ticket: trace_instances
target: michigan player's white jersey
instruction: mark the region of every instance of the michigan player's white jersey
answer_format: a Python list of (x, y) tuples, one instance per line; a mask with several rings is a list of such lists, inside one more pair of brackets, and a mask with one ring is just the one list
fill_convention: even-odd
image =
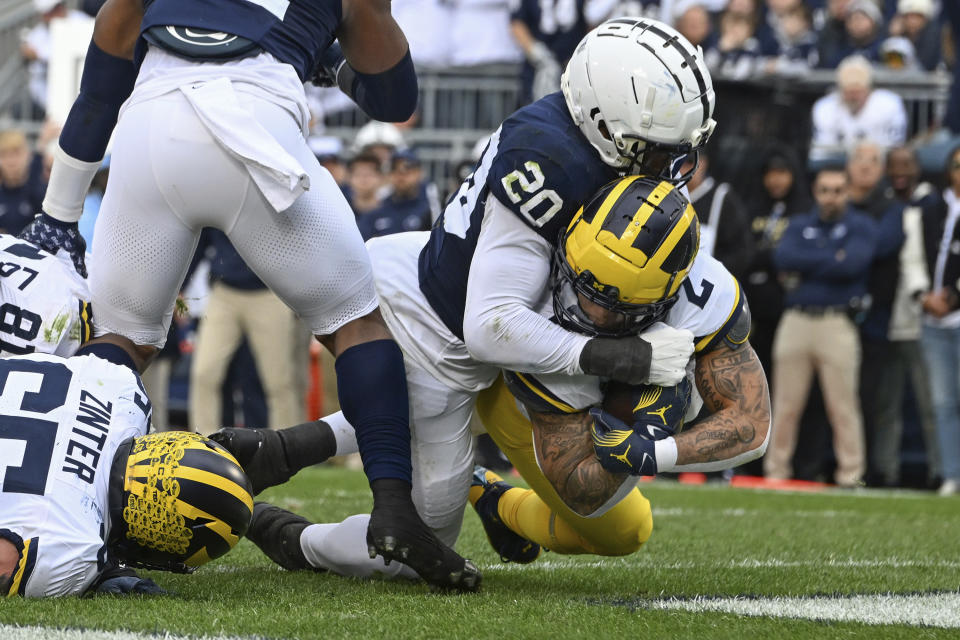
[(21, 557), (8, 596), (45, 597), (83, 594), (106, 565), (106, 538), (109, 530), (108, 487), (111, 464), (119, 443), (128, 438), (147, 434), (151, 406), (136, 373), (129, 368), (91, 355), (68, 358), (36, 354), (0, 359), (0, 535), (21, 548)]
[(66, 254), (62, 251), (63, 257), (51, 254), (15, 236), (0, 233), (0, 356), (20, 355), (38, 352), (58, 355), (66, 357), (72, 355), (83, 341), (91, 337), (91, 315), (87, 283), (76, 271)]
[[(704, 252), (699, 252), (686, 280), (682, 284), (678, 299), (663, 321), (671, 327), (690, 330), (695, 335), (695, 352), (699, 354), (709, 350), (724, 338), (745, 310), (745, 301), (738, 282), (720, 262)], [(547, 411), (573, 413), (598, 404), (602, 401), (601, 379), (595, 376), (583, 375), (537, 375), (509, 372), (506, 376), (511, 389), (521, 399)], [(703, 403), (693, 384), (693, 397), (685, 419), (690, 419), (697, 414)], [(543, 315), (552, 315), (552, 307), (541, 309)]]

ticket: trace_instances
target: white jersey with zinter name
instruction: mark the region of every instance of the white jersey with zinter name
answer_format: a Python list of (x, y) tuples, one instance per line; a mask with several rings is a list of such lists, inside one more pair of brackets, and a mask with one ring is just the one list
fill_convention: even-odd
[(83, 594), (105, 567), (107, 534), (109, 527), (108, 488), (111, 464), (119, 444), (126, 439), (146, 434), (152, 407), (135, 371), (92, 355), (67, 358), (37, 354), (0, 359), (0, 536), (20, 547), (21, 555), (8, 596), (47, 597)]
[(35, 352), (53, 354), (68, 357), (75, 352), (83, 341), (92, 337), (90, 299), (87, 283), (76, 271), (65, 252), (54, 255), (14, 236), (0, 233), (0, 356), (21, 355)]

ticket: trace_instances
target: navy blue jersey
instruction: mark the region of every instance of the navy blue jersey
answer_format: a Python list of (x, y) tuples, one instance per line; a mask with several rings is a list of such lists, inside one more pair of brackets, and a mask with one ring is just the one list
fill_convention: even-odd
[(431, 232), (430, 238), (419, 257), (419, 278), (421, 291), (447, 327), (461, 340), (468, 274), (475, 251), (487, 200), (490, 194), (550, 243), (555, 244), (578, 210), (601, 186), (618, 176), (616, 170), (606, 165), (569, 116), (563, 96), (558, 91), (512, 114), (492, 136), (473, 172), (451, 197)]
[[(241, 36), (253, 41), (280, 60), (293, 66), (303, 82), (308, 80), (317, 64), (320, 55), (331, 43), (342, 18), (342, 0), (144, 0), (145, 13), (141, 25), (141, 33), (154, 26), (175, 26), (214, 30)], [(141, 40), (138, 51), (138, 62), (145, 50)]]

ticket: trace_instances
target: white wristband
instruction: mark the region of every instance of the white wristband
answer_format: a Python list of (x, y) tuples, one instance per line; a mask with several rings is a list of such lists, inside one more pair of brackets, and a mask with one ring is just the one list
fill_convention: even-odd
[(678, 452), (676, 442), (674, 437), (668, 437), (654, 442), (654, 455), (656, 460), (658, 473), (672, 471), (676, 466)]
[(45, 213), (58, 220), (69, 223), (79, 221), (83, 211), (83, 204), (93, 178), (101, 166), (101, 162), (85, 162), (72, 157), (58, 145), (54, 154), (54, 160), (46, 193), (42, 206)]

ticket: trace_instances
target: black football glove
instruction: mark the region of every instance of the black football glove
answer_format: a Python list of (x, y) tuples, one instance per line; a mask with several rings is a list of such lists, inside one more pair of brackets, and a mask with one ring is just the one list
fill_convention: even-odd
[(309, 82), (320, 87), (334, 87), (338, 86), (338, 74), (343, 64), (346, 63), (345, 57), (339, 44), (334, 42), (322, 53)]
[(41, 211), (22, 231), (18, 237), (31, 243), (53, 254), (61, 250), (65, 251), (70, 257), (78, 274), (84, 278), (88, 277), (85, 263), (86, 242), (80, 233), (76, 222), (70, 223), (61, 221)]

